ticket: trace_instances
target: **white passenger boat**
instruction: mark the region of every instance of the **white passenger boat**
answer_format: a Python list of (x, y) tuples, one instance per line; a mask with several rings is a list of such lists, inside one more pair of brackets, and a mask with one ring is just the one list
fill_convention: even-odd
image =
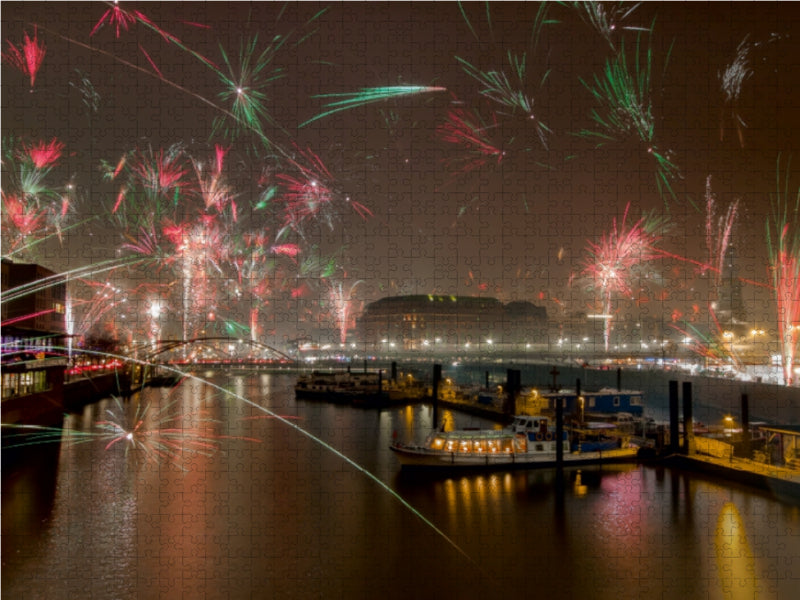
[[(547, 417), (539, 416), (517, 416), (509, 427), (503, 429), (438, 431), (431, 434), (422, 445), (411, 445), (395, 442), (389, 447), (397, 456), (403, 467), (421, 468), (493, 467), (500, 466), (545, 467), (557, 466), (557, 441), (555, 437), (555, 426), (551, 426)], [(562, 460), (564, 465), (630, 461), (636, 459), (639, 448), (623, 436), (610, 436), (597, 435), (590, 439), (583, 430), (580, 436), (573, 436), (569, 429), (564, 428), (562, 442)]]

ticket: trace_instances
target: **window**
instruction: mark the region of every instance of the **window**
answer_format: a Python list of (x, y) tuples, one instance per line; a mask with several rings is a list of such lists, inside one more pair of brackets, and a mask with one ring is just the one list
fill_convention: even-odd
[(613, 406), (615, 407), (619, 407), (620, 405), (620, 398), (619, 396), (615, 396), (614, 398), (613, 396)]

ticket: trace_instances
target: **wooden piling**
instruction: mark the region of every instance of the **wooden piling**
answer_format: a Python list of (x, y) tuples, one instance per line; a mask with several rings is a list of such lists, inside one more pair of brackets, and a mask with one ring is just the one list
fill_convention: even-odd
[(682, 402), (683, 404), (683, 416), (684, 436), (683, 453), (690, 456), (694, 450), (693, 411), (692, 382), (683, 382), (682, 390), (683, 394)]
[(433, 406), (433, 428), (437, 430), (438, 424), (438, 404), (439, 388), (442, 372), (442, 364), (434, 364), (433, 367), (432, 400)]
[(669, 432), (670, 436), (669, 440), (669, 449), (671, 453), (679, 453), (679, 409), (678, 386), (678, 381), (674, 380), (668, 381), (669, 389), (669, 417), (670, 427)]
[(563, 467), (563, 401), (561, 397), (555, 397), (555, 404), (556, 426), (556, 460), (557, 468)]
[(744, 458), (749, 459), (752, 457), (751, 450), (751, 438), (749, 424), (749, 398), (747, 393), (741, 393), (741, 411), (742, 433), (742, 452)]

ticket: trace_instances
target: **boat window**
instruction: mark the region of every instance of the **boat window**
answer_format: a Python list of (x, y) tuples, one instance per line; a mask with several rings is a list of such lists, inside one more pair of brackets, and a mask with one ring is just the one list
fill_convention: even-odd
[(535, 450), (538, 452), (543, 452), (544, 450), (544, 445), (539, 443), (535, 445)]
[(613, 401), (613, 406), (617, 407), (620, 406), (620, 397), (618, 396), (614, 396)]
[[(533, 421), (533, 423), (532, 427), (536, 428), (537, 426), (538, 428), (538, 421)], [(531, 427), (531, 423), (529, 420), (528, 425), (528, 427)]]

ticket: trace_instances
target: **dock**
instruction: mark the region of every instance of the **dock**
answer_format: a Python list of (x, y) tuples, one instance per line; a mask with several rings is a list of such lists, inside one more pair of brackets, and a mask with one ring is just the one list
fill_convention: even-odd
[(700, 454), (683, 455), (677, 454), (668, 456), (664, 460), (665, 465), (693, 471), (707, 473), (714, 476), (758, 488), (769, 492), (777, 498), (790, 501), (794, 503), (800, 501), (800, 470), (777, 465), (771, 465), (761, 462), (733, 456), (723, 458)]

